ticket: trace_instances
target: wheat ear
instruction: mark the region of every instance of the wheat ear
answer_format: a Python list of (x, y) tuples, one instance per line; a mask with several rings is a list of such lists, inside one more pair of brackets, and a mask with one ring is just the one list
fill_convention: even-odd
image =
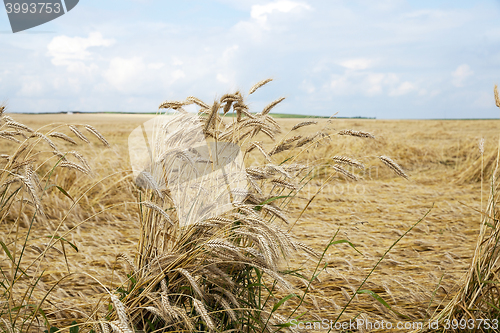
[(494, 87), (494, 94), (496, 105), (496, 106), (500, 108), (500, 99), (498, 91), (498, 88), (496, 84)]
[(120, 328), (125, 332), (133, 332), (129, 327), (129, 321), (124, 304), (119, 300), (117, 296), (113, 295), (111, 295), (111, 301), (112, 301), (119, 319), (118, 323), (117, 323)]
[(125, 254), (124, 253), (120, 253), (117, 255), (117, 259), (121, 259), (125, 261), (130, 267), (134, 272), (134, 274), (137, 274), (138, 270), (134, 263), (132, 259)]
[(204, 305), (201, 301), (197, 299), (193, 299), (193, 302), (195, 307), (197, 311), (205, 322), (210, 330), (215, 330), (216, 328)]
[(186, 101), (192, 103), (196, 104), (201, 107), (205, 109), (209, 109), (210, 107), (210, 106), (201, 100), (196, 97), (192, 96), (190, 96), (186, 98)]
[(81, 140), (87, 143), (91, 143), (90, 142), (84, 134), (80, 132), (78, 128), (77, 127), (73, 125), (68, 125), (69, 129)]
[(365, 168), (363, 164), (355, 160), (348, 157), (342, 156), (335, 156), (332, 158), (335, 162), (340, 163), (341, 163), (353, 166), (360, 169), (364, 169)]
[(366, 138), (370, 138), (374, 139), (375, 137), (375, 136), (368, 132), (363, 131), (347, 130), (343, 130), (336, 133), (339, 135), (346, 135), (360, 137)]
[(274, 107), (285, 99), (285, 97), (282, 97), (272, 102), (265, 107), (261, 113), (263, 115), (265, 115), (269, 113)]
[(74, 145), (76, 145), (77, 144), (75, 140), (74, 140), (70, 137), (65, 134), (57, 132), (52, 132), (54, 133), (50, 133), (49, 136), (52, 137), (58, 138), (68, 142)]
[(387, 166), (391, 169), (398, 175), (406, 179), (409, 179), (408, 175), (407, 175), (399, 165), (390, 158), (386, 156), (379, 156), (379, 159)]
[(57, 150), (57, 146), (45, 135), (39, 132), (34, 132), (32, 135), (32, 137), (38, 137), (42, 139), (47, 142), (52, 149)]
[(85, 125), (85, 127), (87, 130), (88, 131), (98, 138), (105, 146), (109, 147), (110, 145), (106, 139), (93, 127), (89, 125)]
[(12, 128), (23, 130), (30, 132), (34, 132), (32, 129), (25, 125), (12, 120), (8, 121), (7, 120), (6, 126)]
[(186, 270), (182, 268), (175, 269), (185, 277), (187, 278), (187, 279), (190, 283), (193, 289), (200, 297), (204, 299), (205, 297), (203, 293), (197, 283), (193, 276)]
[(74, 169), (88, 175), (90, 175), (90, 171), (85, 168), (82, 166), (76, 163), (68, 161), (63, 161), (58, 165), (61, 167), (65, 168), (69, 168)]
[(253, 94), (256, 90), (268, 83), (272, 81), (274, 79), (269, 78), (258, 82), (252, 86), (248, 93), (249, 95)]
[(0, 139), (3, 139), (12, 141), (18, 143), (18, 144), (22, 142), (20, 141), (11, 135), (7, 134), (4, 132), (2, 133), (0, 133)]
[(174, 225), (170, 217), (162, 208), (151, 202), (147, 201), (145, 201), (141, 202), (141, 204), (148, 208), (149, 208), (155, 211), (165, 218), (169, 223), (170, 225)]
[(353, 180), (353, 181), (357, 181), (358, 179), (358, 177), (351, 173), (341, 167), (337, 165), (333, 165), (332, 168), (339, 173), (340, 173), (347, 178)]
[(317, 121), (307, 121), (299, 123), (292, 127), (292, 131), (302, 127), (311, 125), (316, 124), (317, 124)]
[(134, 333), (129, 327), (125, 325), (120, 321), (114, 321), (112, 322), (108, 322), (108, 323), (111, 327), (114, 333)]

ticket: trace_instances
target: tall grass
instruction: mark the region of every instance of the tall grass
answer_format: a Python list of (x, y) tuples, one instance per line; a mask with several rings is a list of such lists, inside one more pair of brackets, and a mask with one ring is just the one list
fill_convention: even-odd
[[(76, 141), (66, 134), (56, 131), (69, 126), (65, 124), (49, 125), (38, 130), (34, 130), (6, 115), (4, 106), (0, 106), (0, 140), (5, 151), (2, 151), (0, 166), (0, 224), (10, 225), (10, 233), (2, 235), (0, 242), (1, 248), (7, 259), (7, 264), (0, 266), (0, 330), (8, 332), (27, 332), (45, 327), (50, 331), (50, 325), (43, 308), (48, 295), (59, 281), (51, 288), (44, 288), (40, 286), (46, 274), (40, 267), (41, 261), (46, 260), (48, 251), (57, 251), (67, 261), (67, 251), (78, 250), (76, 246), (60, 235), (63, 219), (59, 225), (54, 226), (52, 234), (38, 235), (33, 234), (34, 225), (47, 222), (47, 217), (44, 205), (44, 196), (51, 191), (57, 191), (74, 201), (64, 188), (53, 182), (54, 174), (63, 169), (70, 169), (82, 174), (90, 174), (91, 170), (85, 158), (75, 150), (64, 151), (65, 147), (55, 143), (54, 140), (61, 140), (74, 146), (78, 145)], [(92, 127), (84, 127), (102, 142), (106, 143), (105, 139)], [(39, 252), (38, 256), (33, 261), (26, 259), (26, 254), (29, 250)], [(90, 143), (75, 125), (69, 129), (78, 132), (81, 138)]]
[[(500, 291), (498, 287), (500, 283), (500, 210), (498, 206), (500, 202), (500, 140), (496, 151), (488, 154), (486, 166), (484, 162), (484, 140), (480, 141), (480, 158), (470, 167), (461, 173), (461, 180), (479, 180), (481, 184), (481, 202), (479, 211), (480, 217), (480, 229), (474, 253), (468, 270), (458, 292), (443, 310), (433, 316), (429, 321), (439, 323), (440, 330), (453, 331), (461, 331), (465, 330), (480, 332), (500, 331)], [(489, 196), (484, 209), (482, 196), (483, 182), (489, 183)], [(500, 108), (500, 100), (496, 84), (494, 90), (495, 105)]]
[[(293, 330), (287, 323), (296, 310), (283, 317), (279, 310), (286, 300), (298, 299), (297, 310), (305, 299), (308, 287), (303, 295), (293, 286), (301, 283), (310, 286), (320, 272), (316, 269), (311, 276), (289, 269), (288, 262), (295, 251), (302, 251), (320, 258), (318, 264), (322, 264), (322, 256), (292, 237), (286, 207), (310, 179), (311, 166), (297, 164), (300, 153), (330, 139), (330, 133), (322, 131), (306, 137), (292, 135), (292, 131), (279, 140), (280, 126), (268, 113), (284, 98), (271, 102), (259, 113), (252, 113), (240, 92), (223, 96), (210, 105), (192, 96), (184, 101), (165, 101), (159, 109), (173, 109), (183, 113), (183, 106), (195, 103), (199, 108), (198, 118), (182, 123), (176, 118), (170, 121), (178, 124), (175, 131), (156, 136), (152, 145), (150, 172), (142, 172), (140, 183), (148, 185), (141, 195), (139, 206), (141, 222), (140, 238), (135, 259), (124, 257), (130, 268), (128, 285), (120, 288), (121, 297), (112, 296), (113, 310), (105, 319), (94, 325), (94, 332), (141, 330), (146, 332), (175, 331), (221, 331), (256, 332), (283, 330)], [(209, 147), (224, 147), (228, 143), (241, 147), (245, 160), (255, 153), (265, 161), (265, 165), (251, 165), (243, 171), (248, 187), (223, 189), (231, 196), (231, 207), (221, 214), (207, 218), (206, 210), (198, 214), (195, 208), (190, 210), (190, 217), (184, 216), (181, 208), (185, 203), (174, 203), (175, 191), (162, 189), (161, 184), (171, 182), (173, 177), (181, 177), (164, 165), (176, 165), (178, 159), (183, 159), (182, 171), (201, 161), (187, 149), (180, 152), (171, 146), (190, 148), (196, 135), (196, 122), (201, 122), (204, 137), (209, 143)], [(331, 171), (351, 180), (358, 178), (341, 167), (341, 163), (363, 168), (361, 164), (350, 158), (336, 156)], [(262, 135), (277, 141), (273, 147), (265, 149), (258, 140)], [(215, 165), (223, 155), (215, 148), (211, 150), (209, 165)], [(395, 162), (387, 158), (380, 158), (400, 175), (407, 176)], [(338, 134), (374, 138), (368, 132), (344, 131)], [(263, 80), (250, 89), (250, 95), (271, 80)], [(190, 196), (186, 199), (190, 204), (204, 199)], [(310, 125), (316, 122), (307, 122), (296, 125), (292, 130)], [(329, 245), (348, 242), (344, 240), (332, 240)], [(210, 188), (204, 188), (200, 193), (212, 193)], [(191, 222), (186, 224), (181, 223), (181, 217)], [(235, 117), (222, 117), (233, 112)], [(281, 157), (286, 150), (291, 156)], [(239, 183), (232, 178), (229, 183)], [(232, 175), (236, 180), (240, 175)]]
[[(365, 167), (352, 157), (338, 155), (306, 165), (300, 165), (301, 155), (334, 138), (333, 134), (354, 136), (362, 140), (374, 140), (372, 133), (350, 130), (334, 131), (328, 127), (306, 136), (295, 135), (295, 130), (316, 123), (312, 121), (300, 123), (283, 135), (280, 126), (269, 114), (284, 98), (269, 103), (260, 113), (251, 112), (242, 93), (236, 92), (221, 97), (210, 105), (194, 97), (189, 97), (184, 101), (167, 101), (161, 104), (160, 110), (174, 110), (183, 115), (185, 105), (197, 104), (199, 114), (177, 127), (175, 131), (156, 138), (151, 153), (151, 164), (129, 191), (137, 194), (136, 204), (140, 226), (136, 251), (119, 255), (117, 259), (126, 264), (125, 283), (117, 288), (109, 281), (98, 281), (103, 296), (93, 304), (85, 320), (70, 324), (70, 318), (58, 318), (56, 311), (47, 311), (49, 294), (65, 279), (75, 278), (77, 272), (71, 272), (66, 253), (78, 249), (67, 237), (75, 228), (109, 209), (104, 207), (100, 213), (84, 201), (97, 200), (91, 197), (91, 189), (103, 181), (82, 188), (78, 198), (54, 181), (54, 175), (65, 169), (71, 170), (72, 180), (79, 174), (93, 175), (88, 162), (81, 154), (66, 147), (90, 143), (89, 134), (105, 146), (111, 145), (96, 129), (89, 125), (55, 124), (35, 131), (5, 115), (2, 107), (0, 115), (0, 139), (12, 142), (0, 165), (0, 223), (11, 224), (13, 232), (0, 240), (8, 265), (0, 265), (2, 296), (0, 329), (6, 332), (55, 331), (57, 326), (72, 333), (79, 330), (95, 332), (234, 331), (253, 332), (293, 330), (287, 323), (292, 319), (300, 320), (308, 291), (326, 265), (324, 258), (326, 250), (332, 245), (351, 242), (332, 238), (322, 255), (295, 239), (290, 231), (322, 188), (337, 175), (351, 182), (359, 178), (354, 171), (348, 171), (345, 166), (361, 170)], [(229, 207), (221, 211), (215, 207), (199, 206), (186, 217), (183, 208), (194, 206), (192, 202), (215, 202), (204, 193), (213, 193), (211, 189), (197, 186), (197, 196), (184, 196), (185, 202), (176, 202), (174, 190), (163, 185), (183, 176), (174, 166), (188, 167), (200, 163), (215, 166), (224, 154), (218, 149), (231, 145), (240, 148), (246, 167), (237, 175), (225, 175), (228, 187), (218, 188), (216, 193), (230, 197)], [(295, 222), (290, 220), (287, 207), (299, 194), (315, 174), (314, 167), (331, 172), (315, 195), (311, 195)], [(56, 251), (66, 263), (68, 274), (62, 276), (49, 287), (38, 288), (45, 275), (40, 262), (49, 260), (48, 251)], [(50, 191), (56, 191), (73, 202), (54, 225), (46, 218), (44, 200)], [(289, 261), (297, 250), (317, 259), (316, 269), (311, 272), (296, 270)], [(197, 128), (202, 128), (202, 139), (208, 142), (209, 159), (198, 156), (190, 149)], [(69, 215), (79, 206), (91, 209), (75, 227), (64, 227)], [(389, 157), (380, 156), (379, 160), (399, 176), (409, 178), (401, 167)], [(31, 229), (36, 222), (52, 224), (49, 235), (33, 235)], [(27, 261), (24, 254), (28, 247), (41, 253), (33, 261)], [(263, 80), (249, 90), (250, 96), (271, 80)], [(290, 302), (296, 310), (285, 312), (281, 308)], [(262, 144), (263, 137), (275, 141), (271, 147)], [(130, 182), (126, 176), (115, 184)], [(63, 149), (54, 143), (56, 139), (65, 145)], [(41, 237), (48, 239), (48, 243), (36, 242)], [(296, 286), (301, 284), (308, 287), (304, 291)]]

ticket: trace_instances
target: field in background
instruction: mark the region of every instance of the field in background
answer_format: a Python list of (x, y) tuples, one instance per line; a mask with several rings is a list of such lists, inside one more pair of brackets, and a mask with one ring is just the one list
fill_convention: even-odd
[[(433, 206), (427, 218), (394, 248), (370, 278), (365, 288), (376, 292), (396, 310), (412, 319), (429, 318), (437, 307), (443, 307), (450, 300), (459, 281), (466, 271), (473, 254), (479, 228), (480, 214), (473, 209), (481, 209), (481, 190), (478, 182), (464, 181), (464, 173), (480, 156), (478, 145), (480, 139), (485, 138), (485, 155), (492, 153), (498, 147), (500, 120), (481, 121), (335, 119), (330, 123), (318, 118), (318, 125), (301, 128), (296, 134), (309, 134), (328, 126), (337, 130), (348, 129), (368, 131), (376, 136), (375, 141), (352, 137), (333, 136), (330, 142), (312, 149), (303, 155), (301, 162), (310, 162), (336, 155), (348, 156), (363, 162), (367, 167), (359, 182), (349, 182), (339, 178), (333, 179), (315, 199), (292, 229), (292, 233), (306, 244), (319, 251), (323, 249), (335, 232), (340, 229), (339, 235), (355, 244), (362, 255), (343, 244), (330, 249), (327, 256), (330, 268), (319, 277), (307, 305), (316, 320), (333, 319), (372, 267), (390, 245)], [(82, 225), (68, 237), (81, 249), (78, 253), (67, 253), (70, 271), (86, 271), (103, 281), (119, 284), (123, 274), (114, 274), (122, 265), (116, 265), (116, 254), (125, 253), (133, 258), (138, 237), (137, 206), (132, 204), (119, 209), (109, 208), (109, 212)], [(84, 147), (78, 151), (88, 157), (98, 179), (117, 172), (114, 182), (129, 174), (127, 138), (131, 131), (153, 115), (74, 114), (70, 115), (13, 115), (16, 120), (34, 129), (53, 122), (90, 124), (99, 130), (111, 144), (111, 148)], [(93, 282), (95, 291), (101, 291), (95, 282), (79, 280), (66, 282), (71, 288), (56, 289), (54, 297), (68, 300), (65, 304), (53, 304), (61, 309), (60, 316), (76, 315), (68, 309), (77, 307), (77, 298), (83, 303), (93, 296), (87, 285)], [(360, 314), (368, 318), (394, 321), (401, 320), (368, 295), (358, 295), (346, 313), (346, 318)], [(112, 207), (114, 200), (134, 202), (133, 187), (110, 188), (104, 193), (96, 193), (96, 200), (86, 203), (95, 210)], [(316, 193), (326, 176), (318, 172), (317, 179), (311, 182), (299, 199), (291, 204), (289, 214), (292, 224), (308, 199)], [(400, 164), (410, 177), (409, 181), (399, 178), (381, 165), (375, 157), (380, 155), (387, 155)], [(77, 187), (91, 182), (87, 175), (75, 174), (73, 181), (61, 185), (71, 195)], [(47, 275), (56, 279), (67, 273), (66, 265), (62, 257), (59, 266), (53, 266)], [(299, 119), (278, 119), (285, 135)], [(304, 257), (295, 257), (293, 265), (310, 267), (316, 263)], [(50, 235), (50, 223), (39, 228), (35, 225), (34, 236)], [(61, 194), (60, 205), (66, 209), (71, 205), (70, 200)], [(0, 225), (0, 232), (10, 234), (9, 225)], [(50, 214), (57, 216), (58, 207), (54, 206)], [(288, 153), (284, 152), (276, 157), (285, 159)], [(485, 185), (483, 196), (485, 201), (488, 195)], [(76, 224), (79, 217), (77, 212), (73, 217)]]

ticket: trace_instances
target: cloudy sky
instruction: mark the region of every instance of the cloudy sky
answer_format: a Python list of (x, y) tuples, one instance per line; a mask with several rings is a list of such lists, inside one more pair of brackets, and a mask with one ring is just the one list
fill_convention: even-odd
[(500, 0), (412, 0), (258, 0), (188, 0), (184, 1), (150, 0), (82, 0), (74, 9), (58, 19), (25, 32), (12, 34), (6, 11), (0, 9), (0, 101), (7, 102), (10, 112), (47, 112), (67, 110), (155, 112), (159, 104), (166, 99), (183, 99), (191, 94), (209, 102), (218, 96), (239, 89), (245, 93), (256, 81), (270, 77), (275, 80), (250, 97), (249, 102), (257, 113), (268, 102), (282, 96), (287, 98), (274, 112), (318, 115), (359, 116), (383, 118), (500, 118), (500, 110), (494, 106), (493, 85), (500, 82)]

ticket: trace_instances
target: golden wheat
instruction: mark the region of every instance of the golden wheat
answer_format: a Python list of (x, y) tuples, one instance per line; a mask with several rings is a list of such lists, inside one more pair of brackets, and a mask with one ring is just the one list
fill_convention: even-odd
[(77, 145), (76, 141), (75, 141), (70, 137), (63, 133), (55, 132), (53, 132), (48, 135), (48, 136), (58, 138), (70, 143), (74, 145)]
[(316, 121), (304, 121), (306, 122), (301, 122), (293, 126), (291, 130), (293, 131), (302, 127), (311, 125), (319, 123)]
[(282, 102), (285, 98), (286, 97), (282, 97), (272, 102), (265, 107), (261, 113), (261, 115), (266, 115), (278, 104)]
[(342, 130), (337, 133), (339, 135), (346, 135), (359, 137), (366, 138), (370, 138), (374, 139), (376, 137), (369, 132), (352, 130), (348, 129), (350, 130)]
[(500, 99), (498, 91), (498, 88), (496, 84), (494, 87), (494, 94), (495, 102), (496, 106), (500, 108)]
[(386, 156), (379, 156), (379, 159), (387, 166), (392, 170), (398, 175), (406, 179), (409, 179), (408, 175), (407, 175), (399, 165), (390, 158)]
[(262, 80), (258, 82), (254, 85), (251, 88), (248, 93), (250, 95), (254, 93), (257, 89), (272, 81), (274, 79), (269, 78), (268, 79)]
[(109, 147), (110, 145), (108, 142), (93, 126), (89, 125), (84, 125), (85, 129), (91, 133), (99, 139), (105, 146)]
[(81, 140), (87, 143), (90, 143), (90, 141), (86, 138), (84, 134), (80, 132), (80, 131), (77, 127), (73, 125), (68, 125), (69, 129)]

